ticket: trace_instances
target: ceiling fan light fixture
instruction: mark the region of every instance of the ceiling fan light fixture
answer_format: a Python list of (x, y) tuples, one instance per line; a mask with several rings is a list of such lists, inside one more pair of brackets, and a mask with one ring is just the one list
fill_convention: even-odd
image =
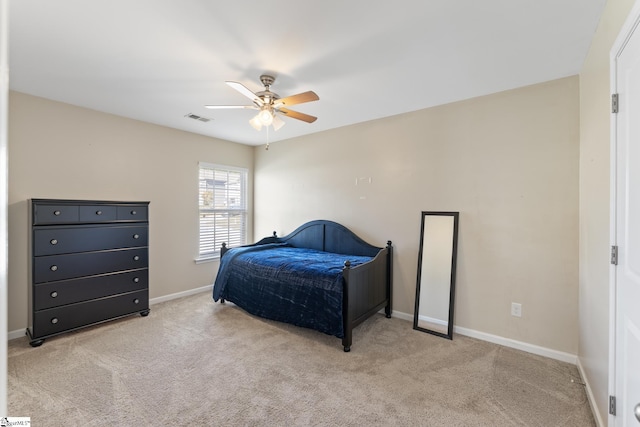
[(262, 127), (262, 124), (260, 120), (259, 115), (257, 115), (250, 120), (249, 121), (250, 124), (255, 130), (260, 131)]
[(272, 112), (268, 109), (267, 108), (263, 108), (258, 114), (257, 116), (260, 121), (262, 125), (267, 126), (271, 125), (274, 117)]
[(281, 127), (285, 125), (285, 121), (284, 121), (279, 117), (276, 115), (274, 115), (272, 124), (275, 131), (278, 131)]

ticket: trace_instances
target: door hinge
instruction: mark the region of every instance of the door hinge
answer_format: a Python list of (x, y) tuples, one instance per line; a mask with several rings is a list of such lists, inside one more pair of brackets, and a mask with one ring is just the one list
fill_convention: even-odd
[(616, 416), (616, 400), (615, 396), (609, 396), (609, 414)]
[(612, 113), (618, 113), (619, 107), (619, 95), (616, 93), (611, 95), (611, 107)]
[(612, 245), (611, 248), (611, 258), (610, 263), (613, 265), (618, 265), (618, 246), (614, 245)]

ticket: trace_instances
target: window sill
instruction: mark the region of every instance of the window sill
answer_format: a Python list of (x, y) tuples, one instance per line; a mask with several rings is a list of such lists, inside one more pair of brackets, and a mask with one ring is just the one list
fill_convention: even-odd
[(196, 258), (195, 260), (195, 264), (201, 264), (215, 261), (219, 261), (220, 257), (219, 253), (216, 255), (204, 256)]

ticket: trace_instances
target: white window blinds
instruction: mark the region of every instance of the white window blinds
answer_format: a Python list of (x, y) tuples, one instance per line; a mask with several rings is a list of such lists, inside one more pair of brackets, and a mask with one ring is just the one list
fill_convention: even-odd
[(199, 221), (200, 225), (199, 254), (201, 258), (218, 256), (223, 242), (229, 247), (236, 247), (246, 243), (247, 204), (246, 200), (247, 170), (218, 165), (199, 163)]

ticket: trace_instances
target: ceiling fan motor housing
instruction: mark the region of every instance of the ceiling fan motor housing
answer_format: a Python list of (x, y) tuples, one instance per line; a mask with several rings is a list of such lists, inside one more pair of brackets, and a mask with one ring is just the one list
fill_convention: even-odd
[(274, 83), (275, 77), (268, 75), (261, 75), (260, 79), (262, 83), (265, 87), (264, 91), (257, 92), (255, 93), (264, 103), (268, 105), (272, 105), (276, 99), (280, 99), (279, 95), (269, 90), (270, 86)]

